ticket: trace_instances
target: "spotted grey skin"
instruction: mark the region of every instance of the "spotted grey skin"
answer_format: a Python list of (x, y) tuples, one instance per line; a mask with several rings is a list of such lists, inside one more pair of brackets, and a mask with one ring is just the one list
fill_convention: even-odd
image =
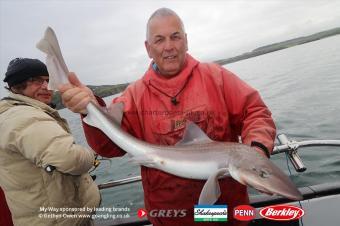
[[(85, 120), (85, 122), (102, 130), (113, 142), (132, 156), (139, 164), (158, 169), (171, 174), (184, 178), (204, 180), (212, 181), (210, 186), (215, 186), (214, 178), (208, 180), (214, 173), (217, 178), (231, 176), (236, 180), (243, 184), (250, 186), (262, 192), (269, 194), (277, 194), (295, 200), (301, 200), (302, 196), (290, 179), (275, 165), (270, 160), (256, 152), (253, 148), (240, 143), (222, 142), (213, 141), (207, 137), (201, 129), (193, 123), (189, 123), (185, 132), (183, 140), (174, 146), (155, 145), (140, 140), (121, 130), (119, 123), (116, 123), (121, 121), (123, 105), (118, 103), (108, 114), (94, 104), (90, 104), (87, 109), (89, 113)], [(211, 191), (216, 188), (209, 188), (205, 191)], [(215, 193), (219, 196), (218, 187)]]

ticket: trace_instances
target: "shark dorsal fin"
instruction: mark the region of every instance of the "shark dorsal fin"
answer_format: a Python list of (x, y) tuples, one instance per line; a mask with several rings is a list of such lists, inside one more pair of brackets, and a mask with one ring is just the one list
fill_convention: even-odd
[(201, 128), (194, 123), (190, 121), (189, 120), (186, 124), (186, 126), (183, 137), (180, 141), (175, 144), (178, 145), (185, 145), (201, 143), (208, 143), (213, 141), (201, 130)]

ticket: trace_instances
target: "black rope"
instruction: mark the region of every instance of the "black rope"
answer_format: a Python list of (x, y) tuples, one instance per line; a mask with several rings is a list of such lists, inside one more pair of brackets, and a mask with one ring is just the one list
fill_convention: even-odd
[(150, 86), (151, 86), (164, 95), (170, 98), (173, 105), (176, 105), (180, 102), (177, 99), (177, 97), (184, 89), (187, 85), (189, 81), (192, 76), (191, 74), (183, 86), (175, 96), (172, 96), (164, 92), (155, 86), (151, 83), (151, 79), (149, 82)]

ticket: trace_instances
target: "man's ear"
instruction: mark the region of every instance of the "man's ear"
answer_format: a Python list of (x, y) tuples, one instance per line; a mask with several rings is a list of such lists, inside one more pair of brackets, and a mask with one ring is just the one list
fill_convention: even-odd
[(21, 94), (19, 90), (13, 87), (10, 87), (9, 90), (13, 93), (17, 94)]
[(153, 59), (152, 58), (150, 54), (150, 46), (147, 40), (145, 42), (144, 41), (145, 47), (149, 57), (149, 58)]

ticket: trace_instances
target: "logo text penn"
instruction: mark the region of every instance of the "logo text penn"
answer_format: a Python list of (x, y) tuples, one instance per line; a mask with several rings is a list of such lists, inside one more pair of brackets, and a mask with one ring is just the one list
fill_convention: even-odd
[(233, 217), (238, 220), (243, 221), (249, 221), (255, 218), (256, 216), (256, 212), (255, 208), (249, 205), (240, 205), (234, 208)]

